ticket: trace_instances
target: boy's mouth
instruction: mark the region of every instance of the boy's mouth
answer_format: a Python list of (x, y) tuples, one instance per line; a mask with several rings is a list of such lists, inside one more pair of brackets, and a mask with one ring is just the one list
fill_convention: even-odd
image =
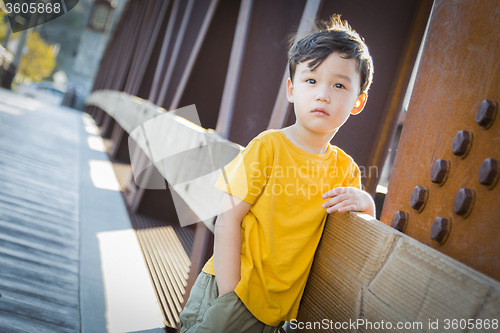
[(312, 110), (311, 113), (316, 115), (323, 116), (329, 116), (329, 114), (325, 109), (321, 108), (316, 108)]

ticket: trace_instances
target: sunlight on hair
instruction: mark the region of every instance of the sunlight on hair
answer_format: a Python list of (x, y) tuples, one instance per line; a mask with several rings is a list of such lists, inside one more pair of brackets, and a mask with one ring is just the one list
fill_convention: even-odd
[(95, 160), (89, 160), (90, 171), (90, 175), (93, 185), (98, 188), (116, 191), (120, 191), (119, 185), (112, 167), (112, 165), (109, 161)]
[(342, 20), (340, 14), (333, 14), (330, 19), (327, 25), (327, 29), (329, 30), (333, 30), (333, 29), (337, 30), (341, 30), (349, 32), (354, 32), (355, 34), (355, 30), (351, 27), (347, 21), (348, 20)]

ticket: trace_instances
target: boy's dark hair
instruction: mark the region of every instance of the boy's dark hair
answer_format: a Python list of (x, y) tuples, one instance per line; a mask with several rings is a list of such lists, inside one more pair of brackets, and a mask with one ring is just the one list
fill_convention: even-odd
[[(361, 75), (360, 93), (367, 92), (371, 84), (373, 76), (373, 62), (363, 38), (351, 28), (347, 21), (342, 21), (340, 15), (336, 14), (331, 17), (329, 22), (321, 22), (317, 23), (311, 32), (294, 42), (288, 53), (288, 58), (290, 74), (290, 78), (293, 82), (296, 66), (300, 63), (307, 61), (312, 60), (308, 65), (311, 70), (315, 70), (332, 53), (337, 52), (343, 57), (347, 59), (356, 58), (358, 63), (358, 71)], [(319, 25), (326, 26), (320, 29)]]

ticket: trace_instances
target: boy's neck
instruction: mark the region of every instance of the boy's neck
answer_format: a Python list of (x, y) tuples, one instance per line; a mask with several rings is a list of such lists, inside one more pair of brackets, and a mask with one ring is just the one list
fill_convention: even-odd
[(295, 124), (288, 127), (282, 129), (282, 132), (286, 135), (289, 140), (299, 148), (313, 154), (322, 154), (327, 151), (328, 145), (337, 131), (330, 133), (320, 133), (312, 132), (305, 128)]

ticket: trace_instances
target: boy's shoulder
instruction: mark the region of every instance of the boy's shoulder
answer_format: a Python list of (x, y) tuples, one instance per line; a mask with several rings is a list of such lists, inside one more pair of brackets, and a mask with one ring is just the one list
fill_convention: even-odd
[(275, 140), (281, 135), (280, 132), (282, 131), (275, 129), (269, 129), (267, 130), (266, 130), (257, 135), (253, 140), (258, 140), (264, 142)]
[(353, 158), (343, 150), (337, 146), (333, 145), (330, 146), (336, 151), (337, 157), (337, 163), (342, 162), (349, 162), (355, 164), (356, 164)]
[(280, 130), (273, 129), (269, 129), (262, 132), (255, 137), (250, 141), (246, 147), (246, 148), (249, 147), (257, 142), (261, 144), (267, 148), (265, 149), (271, 149), (274, 145), (280, 141), (282, 141), (282, 137), (281, 132)]

